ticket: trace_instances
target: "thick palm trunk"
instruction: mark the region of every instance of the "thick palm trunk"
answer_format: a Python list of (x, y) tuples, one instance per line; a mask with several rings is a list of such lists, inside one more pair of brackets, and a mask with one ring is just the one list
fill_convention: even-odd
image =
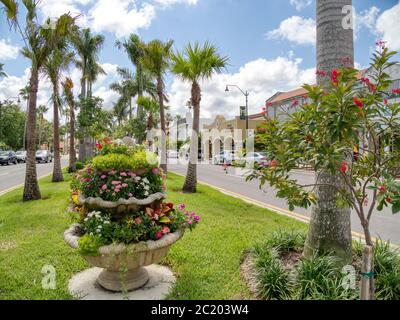
[(58, 86), (57, 82), (54, 86), (54, 90), (53, 94), (54, 98), (53, 107), (53, 142), (54, 156), (53, 169), (52, 182), (59, 182), (64, 181), (61, 166), (60, 143), (59, 120), (59, 116), (58, 93)]
[[(336, 201), (336, 189), (324, 186), (318, 186), (317, 191), (318, 201), (312, 212), (312, 216), (304, 251), (304, 256), (311, 259), (313, 255), (328, 252), (334, 252), (343, 264), (350, 264), (352, 260), (352, 240), (351, 235), (350, 208), (338, 208)], [(347, 5), (352, 5), (352, 0), (317, 0), (317, 66), (318, 70), (322, 70), (326, 72), (326, 77), (318, 76), (318, 84), (326, 86), (329, 82), (329, 77), (331, 70), (337, 68), (345, 62), (347, 66), (354, 66), (353, 29), (343, 29), (342, 23), (344, 16), (342, 12), (342, 8)], [(335, 177), (324, 171), (319, 173), (317, 183), (318, 184), (330, 183), (342, 187), (343, 182), (339, 173)]]
[(161, 136), (161, 164), (160, 166), (162, 170), (166, 173), (167, 173), (167, 160), (166, 139), (166, 126), (165, 117), (164, 102), (163, 87), (163, 83), (161, 78), (159, 77), (157, 80), (157, 89), (159, 100), (160, 110), (160, 114)]
[[(80, 130), (79, 149), (79, 161), (84, 163), (87, 157), (85, 144), (86, 140), (84, 136), (83, 138), (83, 130), (80, 126)], [(83, 78), (82, 77), (81, 84), (81, 100), (86, 98), (86, 80)]]
[(194, 111), (193, 120), (193, 127), (192, 132), (189, 162), (186, 176), (185, 181), (183, 188), (183, 192), (188, 193), (195, 193), (197, 190), (197, 173), (198, 151), (199, 123), (200, 123), (200, 112), (201, 90), (199, 85), (196, 81), (192, 85), (191, 96), (192, 94), (192, 103)]
[(36, 69), (32, 68), (31, 71), (30, 86), (29, 99), (28, 110), (27, 133), (27, 145), (26, 168), (25, 180), (23, 196), (23, 201), (37, 200), (41, 199), (41, 195), (37, 179), (36, 162), (36, 109), (38, 86), (39, 85), (38, 72)]

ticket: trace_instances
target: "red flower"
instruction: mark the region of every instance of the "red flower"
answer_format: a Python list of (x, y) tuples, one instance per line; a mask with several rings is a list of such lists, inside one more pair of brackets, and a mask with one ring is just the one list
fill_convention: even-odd
[(96, 143), (96, 145), (97, 149), (101, 151), (103, 149), (103, 145), (100, 143)]
[(386, 186), (380, 186), (379, 189), (380, 193), (382, 194), (386, 193), (387, 189), (386, 190)]
[(333, 69), (331, 73), (331, 75), (330, 79), (333, 85), (336, 86), (340, 83), (339, 82), (338, 77), (340, 76), (340, 72), (338, 70), (334, 69)]
[(345, 160), (344, 162), (342, 162), (340, 169), (340, 170), (342, 173), (346, 173), (348, 170), (348, 164)]
[(274, 103), (270, 102), (266, 104), (267, 107), (271, 107), (273, 104)]
[(400, 88), (396, 88), (398, 89), (394, 89), (393, 88), (392, 93), (397, 95), (400, 94)]
[(292, 108), (299, 105), (299, 101), (298, 100), (294, 100), (291, 106)]
[(389, 203), (392, 203), (393, 201), (393, 199), (389, 197), (385, 200)]
[(385, 98), (384, 100), (384, 104), (387, 105), (388, 105), (388, 99)]
[(276, 160), (272, 160), (270, 164), (270, 167), (274, 168), (277, 167), (277, 161)]
[(161, 239), (163, 237), (163, 233), (160, 231), (156, 233), (156, 237), (157, 239)]
[(325, 71), (321, 70), (317, 70), (316, 73), (316, 75), (321, 76), (325, 77), (323, 76), (327, 75), (325, 73)]
[(360, 108), (361, 109), (365, 108), (364, 107), (364, 103), (356, 97), (353, 97), (354, 104)]

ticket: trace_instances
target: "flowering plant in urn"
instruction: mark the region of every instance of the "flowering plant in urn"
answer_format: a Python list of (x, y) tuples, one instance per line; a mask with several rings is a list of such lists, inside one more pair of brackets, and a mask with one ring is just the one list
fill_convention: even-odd
[(90, 264), (104, 269), (97, 280), (104, 288), (114, 291), (131, 290), (142, 286), (149, 280), (145, 266), (156, 263), (164, 257), (171, 245), (177, 241), (183, 236), (185, 229), (193, 229), (201, 219), (196, 213), (187, 211), (184, 203), (176, 206), (172, 203), (165, 202), (165, 176), (158, 166), (156, 155), (146, 151), (143, 146), (134, 146), (118, 145), (107, 138), (96, 145), (100, 153), (93, 160), (74, 176), (71, 186), (71, 201), (77, 213), (79, 213), (78, 222), (69, 228), (64, 235), (65, 241), (80, 252)]

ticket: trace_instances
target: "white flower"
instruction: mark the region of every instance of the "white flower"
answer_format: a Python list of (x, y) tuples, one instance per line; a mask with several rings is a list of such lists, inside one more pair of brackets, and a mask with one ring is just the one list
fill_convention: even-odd
[(101, 233), (101, 230), (100, 229), (96, 229), (96, 231), (97, 233)]
[(138, 176), (136, 177), (135, 178), (136, 181), (140, 181), (141, 179), (142, 178)]
[(149, 184), (149, 180), (146, 178), (144, 178), (143, 181), (144, 183)]
[(144, 193), (145, 196), (148, 196), (149, 194), (148, 190), (147, 192), (146, 190)]
[(147, 191), (151, 190), (149, 189), (151, 188), (147, 185), (143, 188)]
[(107, 224), (110, 224), (110, 221), (107, 220), (102, 223), (109, 225)]
[(84, 220), (85, 222), (88, 221), (88, 218), (85, 218)]
[(90, 235), (93, 236), (93, 232), (90, 232)]

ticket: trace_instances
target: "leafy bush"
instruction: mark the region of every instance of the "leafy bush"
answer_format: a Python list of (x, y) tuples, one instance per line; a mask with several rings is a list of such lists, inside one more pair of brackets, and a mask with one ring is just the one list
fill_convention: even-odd
[(101, 171), (112, 170), (136, 170), (146, 168), (152, 168), (157, 166), (157, 159), (155, 155), (144, 151), (140, 151), (131, 155), (115, 153), (110, 153), (105, 155), (101, 155), (94, 158), (92, 162), (92, 167), (97, 170), (103, 170)]
[(278, 230), (272, 234), (266, 243), (267, 246), (273, 248), (277, 248), (281, 251), (287, 252), (292, 250), (297, 251), (303, 247), (306, 239), (306, 233), (293, 230), (289, 231), (285, 230)]
[(82, 162), (78, 161), (76, 163), (76, 170), (82, 170), (84, 168), (84, 164)]
[(289, 280), (289, 275), (281, 263), (278, 257), (279, 255), (278, 251), (275, 249), (268, 250), (266, 251), (259, 247), (255, 250), (257, 255), (256, 266), (256, 272), (258, 280), (257, 287), (260, 295), (264, 298), (270, 300), (278, 299), (279, 300), (289, 299), (291, 295), (291, 290)]
[(84, 255), (94, 256), (98, 254), (98, 248), (102, 246), (104, 243), (103, 239), (99, 236), (98, 235), (94, 235), (84, 234), (78, 241), (79, 248), (79, 252)]

